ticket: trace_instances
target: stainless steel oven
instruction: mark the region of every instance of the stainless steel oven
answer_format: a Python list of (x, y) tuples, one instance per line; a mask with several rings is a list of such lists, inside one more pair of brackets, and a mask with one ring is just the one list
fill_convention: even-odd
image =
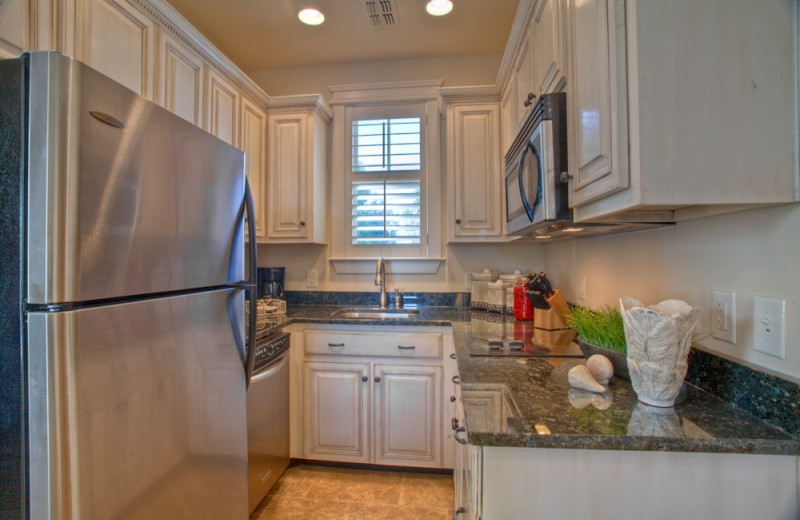
[(568, 185), (560, 180), (560, 174), (567, 171), (567, 146), (566, 95), (562, 93), (541, 95), (523, 124), (505, 158), (506, 166), (505, 181), (507, 234), (530, 237), (535, 236), (538, 229), (559, 221), (571, 221), (572, 214), (568, 199)]

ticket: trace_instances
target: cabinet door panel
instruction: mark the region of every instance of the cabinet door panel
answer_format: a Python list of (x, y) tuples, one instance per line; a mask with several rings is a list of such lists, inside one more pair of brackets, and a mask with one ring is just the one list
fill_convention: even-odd
[(254, 199), (256, 218), (256, 237), (260, 242), (267, 237), (264, 223), (266, 219), (266, 143), (267, 116), (264, 109), (244, 98), (242, 105), (242, 123), (241, 148), (246, 154), (246, 173)]
[(618, 153), (617, 143), (621, 141), (619, 125), (625, 125), (625, 109), (617, 100), (622, 98), (618, 89), (625, 87), (616, 83), (617, 58), (615, 54), (616, 14), (615, 0), (594, 0), (580, 1), (570, 0), (572, 53), (573, 65), (571, 77), (571, 100), (569, 104), (572, 148), (570, 167), (573, 177), (571, 202), (574, 206), (628, 186), (628, 175), (626, 163)]
[(159, 50), (160, 54), (158, 100), (160, 104), (172, 112), (193, 123), (198, 126), (202, 126), (203, 81), (204, 62), (199, 56), (162, 29), (159, 33)]
[(375, 433), (376, 445), (375, 462), (381, 464), (397, 464), (402, 463), (417, 466), (439, 467), (441, 457), (441, 368), (432, 366), (409, 366), (375, 365), (374, 370), (376, 384), (375, 423)]
[(525, 102), (529, 99), (539, 95), (534, 80), (534, 54), (532, 39), (532, 34), (529, 32), (523, 42), (521, 50), (516, 63), (514, 76), (516, 99), (517, 128), (518, 128), (529, 112), (532, 105), (525, 106)]
[(154, 61), (154, 23), (125, 0), (90, 0), (87, 10), (87, 15), (83, 22), (88, 24), (80, 33), (80, 38), (85, 38), (81, 46), (80, 60), (143, 96), (152, 99), (152, 69)]
[(233, 84), (211, 69), (208, 69), (207, 93), (208, 99), (205, 118), (206, 120), (205, 129), (226, 142), (235, 146), (239, 146), (238, 137), (240, 94)]
[(499, 110), (498, 105), (454, 106), (453, 166), (455, 198), (453, 219), (455, 224), (454, 233), (455, 237), (498, 236), (502, 235), (502, 185), (501, 162), (499, 147)]
[(534, 15), (534, 84), (537, 88), (539, 93), (547, 93), (555, 91), (563, 74), (563, 46), (561, 42), (562, 33), (560, 23), (561, 18), (560, 5), (560, 0), (543, 0)]
[(301, 238), (306, 236), (307, 230), (306, 222), (307, 216), (306, 200), (307, 192), (307, 114), (277, 114), (270, 116), (269, 139), (269, 166), (268, 175), (269, 181), (268, 234), (269, 238)]
[(364, 379), (369, 377), (368, 363), (361, 363), (306, 362), (304, 371), (305, 389), (305, 458), (358, 462), (369, 462), (368, 441), (368, 384)]

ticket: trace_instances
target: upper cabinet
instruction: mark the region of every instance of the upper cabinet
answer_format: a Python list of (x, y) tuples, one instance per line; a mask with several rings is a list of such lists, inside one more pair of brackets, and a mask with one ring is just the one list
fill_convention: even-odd
[(800, 201), (798, 153), (798, 67), (800, 50), (797, 46), (798, 0), (707, 0), (699, 3), (692, 0), (521, 0), (501, 69), (503, 149), (507, 148), (527, 112), (525, 88), (529, 64), (521, 63), (530, 56), (531, 90), (534, 96), (553, 91), (567, 91), (568, 101), (570, 199), (575, 221), (674, 221), (767, 205)]
[(241, 94), (235, 85), (218, 72), (209, 69), (207, 76), (206, 93), (207, 98), (205, 116), (205, 129), (226, 142), (235, 146), (239, 144), (238, 140), (241, 103)]
[(481, 95), (466, 89), (450, 88), (440, 90), (446, 107), (447, 215), (447, 242), (460, 242), (504, 240), (504, 224), (503, 161), (501, 149), (500, 108), (499, 97), (495, 94)]
[(115, 80), (144, 97), (153, 98), (153, 76), (155, 57), (155, 22), (126, 0), (77, 0), (78, 14), (76, 25), (76, 58)]
[(679, 220), (767, 204), (789, 203), (798, 200), (797, 125), (797, 1), (771, 0), (755, 3), (748, 0), (664, 1), (654, 0), (568, 0), (568, 20), (571, 66), (569, 77), (571, 203), (578, 221), (617, 219)]
[(501, 83), (502, 93), (502, 116), (503, 120), (502, 147), (503, 154), (507, 151), (519, 128), (538, 97), (542, 94), (560, 91), (564, 88), (566, 68), (565, 0), (523, 0), (518, 11), (518, 19), (515, 21), (505, 59), (510, 60), (506, 66), (507, 76)]
[(266, 221), (267, 181), (266, 170), (267, 148), (267, 117), (266, 110), (260, 105), (243, 96), (242, 100), (241, 119), (240, 147), (246, 154), (246, 173), (253, 197), (255, 216), (256, 239), (259, 243), (266, 240)]
[(332, 116), (331, 108), (320, 95), (272, 97), (268, 107), (268, 146), (267, 187), (268, 195), (266, 241), (273, 243), (326, 243), (327, 179), (328, 124)]
[(205, 66), (201, 57), (175, 36), (165, 30), (159, 30), (157, 34), (159, 59), (156, 98), (159, 103), (169, 110), (198, 126), (202, 126), (204, 81), (204, 74)]

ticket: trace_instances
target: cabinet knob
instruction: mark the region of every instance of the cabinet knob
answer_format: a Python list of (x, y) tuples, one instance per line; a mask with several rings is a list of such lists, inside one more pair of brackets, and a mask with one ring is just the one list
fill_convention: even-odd
[(461, 219), (456, 219), (455, 222), (458, 225), (462, 224), (461, 223)]
[(362, 382), (366, 382), (368, 381), (368, 377), (365, 375), (363, 375), (362, 378)]
[(299, 223), (301, 227), (303, 227), (307, 224), (306, 223), (305, 221), (300, 221), (300, 223)]
[(456, 354), (454, 353), (450, 353), (450, 356), (449, 354), (450, 359), (456, 359)]
[(376, 376), (374, 379), (375, 383), (379, 383), (381, 382), (381, 378), (380, 376)]
[(573, 179), (573, 176), (568, 173), (569, 172), (563, 171), (562, 171), (559, 176), (559, 181), (562, 183), (569, 183), (569, 181)]
[(449, 397), (450, 402), (454, 402), (456, 401), (456, 397), (454, 396), (450, 396), (450, 399)]

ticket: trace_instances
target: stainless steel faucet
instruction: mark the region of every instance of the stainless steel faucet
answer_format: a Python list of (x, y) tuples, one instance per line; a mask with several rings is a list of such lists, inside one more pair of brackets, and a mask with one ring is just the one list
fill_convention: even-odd
[(376, 272), (375, 285), (379, 285), (380, 287), (379, 304), (380, 308), (388, 308), (388, 295), (386, 291), (385, 278), (385, 266), (383, 257), (379, 257), (377, 261)]

